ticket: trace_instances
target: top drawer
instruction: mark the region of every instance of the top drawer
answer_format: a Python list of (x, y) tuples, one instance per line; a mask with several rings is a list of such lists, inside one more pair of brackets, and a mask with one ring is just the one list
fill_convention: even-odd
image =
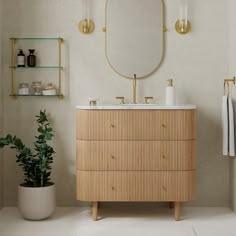
[(77, 139), (80, 140), (190, 140), (195, 139), (196, 134), (195, 127), (196, 125), (195, 110), (77, 110)]

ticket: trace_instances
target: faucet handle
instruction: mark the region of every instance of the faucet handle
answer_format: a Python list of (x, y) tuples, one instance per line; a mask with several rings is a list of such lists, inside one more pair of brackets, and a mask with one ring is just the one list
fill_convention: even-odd
[(154, 98), (151, 96), (145, 96), (145, 104), (149, 104), (148, 100), (150, 100)]
[(115, 98), (120, 100), (120, 104), (125, 104), (125, 97), (123, 96), (119, 96)]
[(92, 100), (90, 101), (89, 102), (90, 106), (96, 106), (97, 105), (97, 101), (96, 100)]
[(88, 100), (91, 107), (92, 105), (94, 106), (98, 105), (97, 104), (98, 99), (94, 97), (89, 97)]

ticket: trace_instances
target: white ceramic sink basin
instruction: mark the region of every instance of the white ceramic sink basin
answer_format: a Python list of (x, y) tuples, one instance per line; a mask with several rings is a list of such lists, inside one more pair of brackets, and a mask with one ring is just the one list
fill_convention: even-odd
[(113, 110), (118, 109), (116, 110), (127, 109), (150, 109), (154, 110), (157, 109), (167, 110), (180, 109), (196, 109), (196, 105), (186, 104), (180, 104), (168, 106), (164, 104), (115, 104), (101, 105), (99, 104), (94, 106), (86, 105), (78, 105), (77, 104), (76, 109), (89, 109), (93, 110), (97, 109), (106, 110)]

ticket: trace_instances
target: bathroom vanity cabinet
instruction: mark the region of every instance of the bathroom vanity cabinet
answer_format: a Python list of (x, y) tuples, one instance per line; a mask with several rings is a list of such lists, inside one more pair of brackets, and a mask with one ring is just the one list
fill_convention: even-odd
[(93, 203), (93, 219), (97, 220), (97, 212), (98, 202), (154, 202), (158, 201), (174, 203), (175, 220), (179, 220), (180, 214), (180, 202), (195, 200), (196, 176), (196, 110), (191, 105), (188, 109), (150, 109), (96, 109), (91, 107), (87, 109), (77, 107), (77, 199), (83, 201), (89, 201)]

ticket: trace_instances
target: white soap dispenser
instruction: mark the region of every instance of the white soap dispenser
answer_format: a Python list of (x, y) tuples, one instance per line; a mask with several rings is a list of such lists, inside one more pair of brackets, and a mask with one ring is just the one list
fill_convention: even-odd
[(166, 88), (166, 105), (175, 105), (175, 90), (173, 86), (173, 79), (169, 79), (171, 80), (168, 80), (168, 86)]

